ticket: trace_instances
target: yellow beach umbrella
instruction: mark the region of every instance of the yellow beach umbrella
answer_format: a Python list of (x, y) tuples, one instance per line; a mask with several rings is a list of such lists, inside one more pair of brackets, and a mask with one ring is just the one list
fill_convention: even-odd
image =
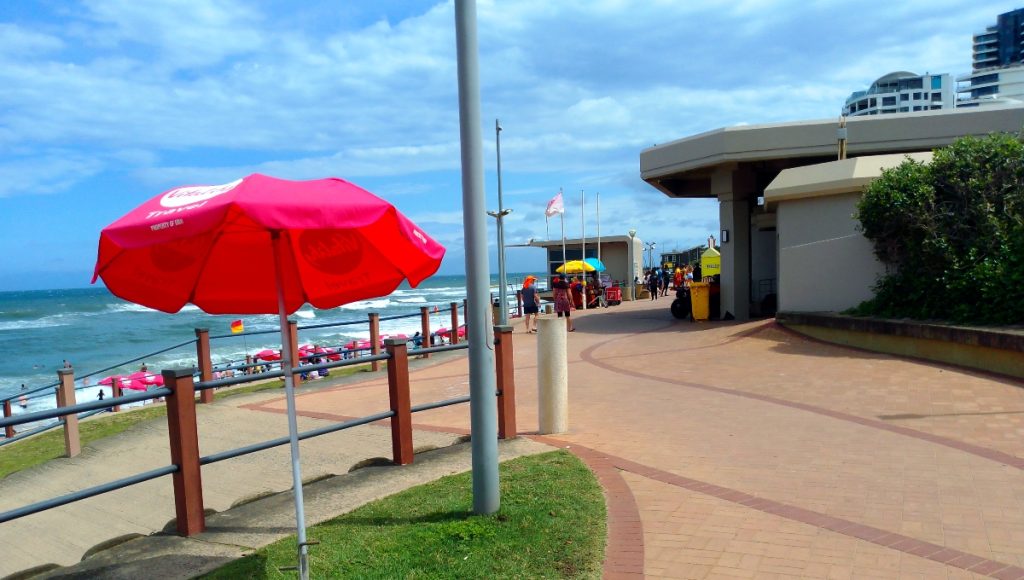
[(556, 272), (560, 273), (573, 274), (592, 272), (596, 270), (594, 266), (586, 262), (579, 260), (573, 260), (565, 263), (557, 268)]

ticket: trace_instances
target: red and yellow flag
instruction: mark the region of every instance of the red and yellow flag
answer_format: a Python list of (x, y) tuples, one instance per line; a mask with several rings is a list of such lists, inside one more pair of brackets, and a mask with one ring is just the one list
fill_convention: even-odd
[(231, 322), (230, 326), (232, 334), (240, 333), (244, 332), (244, 325), (242, 320), (236, 320)]

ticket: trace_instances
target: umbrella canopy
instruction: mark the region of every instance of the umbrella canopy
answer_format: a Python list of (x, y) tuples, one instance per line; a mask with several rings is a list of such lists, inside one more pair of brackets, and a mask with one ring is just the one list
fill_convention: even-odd
[[(334, 178), (306, 181), (291, 181), (255, 174), (224, 185), (179, 187), (156, 196), (101, 231), (93, 282), (101, 277), (110, 291), (123, 299), (172, 314), (190, 302), (210, 314), (279, 314), (283, 368), (292, 369), (287, 316), (306, 304), (323, 309), (389, 294), (406, 278), (413, 288), (436, 271), (446, 250), (384, 200), (348, 182)], [(302, 485), (292, 373), (285, 371), (285, 380), (301, 578), (308, 577)], [(239, 265), (272, 256), (272, 268), (240, 268)]]
[(556, 270), (556, 272), (570, 274), (591, 272), (595, 271), (595, 267), (587, 262), (579, 260), (573, 260), (565, 262), (561, 267), (560, 265)]
[(322, 309), (391, 293), (405, 278), (414, 287), (437, 270), (445, 249), (385, 201), (355, 185), (340, 179), (292, 181), (257, 174), (220, 186), (178, 187), (155, 197), (102, 230), (93, 281), (101, 277), (112, 293), (126, 300), (173, 314), (190, 302), (211, 314), (257, 314), (278, 313), (276, 268), (239, 268), (240, 264), (277, 255), (273, 239), (279, 236), (283, 249), (279, 264), (286, 313), (292, 313), (306, 303)]
[(265, 349), (253, 355), (257, 358), (264, 361), (276, 361), (281, 359), (281, 356), (279, 352), (269, 349)]
[(583, 261), (593, 267), (594, 271), (601, 272), (605, 271), (606, 267), (601, 260), (591, 257), (586, 259)]

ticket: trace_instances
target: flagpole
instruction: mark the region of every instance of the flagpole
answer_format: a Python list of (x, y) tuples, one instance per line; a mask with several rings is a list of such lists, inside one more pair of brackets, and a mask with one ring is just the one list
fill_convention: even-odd
[[(585, 234), (585, 194), (583, 189), (581, 189), (581, 261), (585, 264), (586, 257), (585, 252), (586, 241)], [(583, 274), (583, 286), (582, 291), (583, 297), (582, 301), (583, 305), (583, 310), (587, 310), (586, 285), (586, 270), (585, 266), (582, 266)]]
[(600, 194), (601, 193), (597, 192), (596, 206), (597, 220), (597, 258), (600, 263), (601, 260), (601, 242), (600, 219)]

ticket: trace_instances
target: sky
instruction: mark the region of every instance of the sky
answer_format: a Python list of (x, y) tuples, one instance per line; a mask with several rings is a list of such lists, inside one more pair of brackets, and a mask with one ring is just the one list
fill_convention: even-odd
[[(384, 197), (448, 249), (439, 274), (461, 274), (465, 271), (454, 3), (416, 0), (331, 1), (235, 0), (5, 0), (0, 7), (0, 291), (88, 286), (101, 229), (149, 198), (179, 185), (222, 184), (255, 172), (293, 180), (340, 176)], [(862, 0), (856, 3), (822, 0), (477, 0), (485, 185), (488, 209), (498, 208), (494, 119), (501, 119), (502, 203), (513, 212), (504, 221), (507, 246), (560, 235), (560, 222), (545, 223), (544, 206), (561, 188), (565, 193), (565, 234), (577, 238), (585, 221), (587, 235), (625, 235), (629, 229), (664, 249), (693, 247), (718, 231), (717, 201), (671, 199), (639, 179), (639, 154), (645, 148), (722, 127), (838, 117), (846, 96), (893, 70), (961, 75), (970, 71), (972, 35), (995, 23), (998, 14), (1020, 7), (1011, 2), (968, 0)], [(508, 247), (507, 271), (541, 273), (545, 267), (542, 249)], [(488, 218), (490, 271), (497, 272), (494, 220)]]

